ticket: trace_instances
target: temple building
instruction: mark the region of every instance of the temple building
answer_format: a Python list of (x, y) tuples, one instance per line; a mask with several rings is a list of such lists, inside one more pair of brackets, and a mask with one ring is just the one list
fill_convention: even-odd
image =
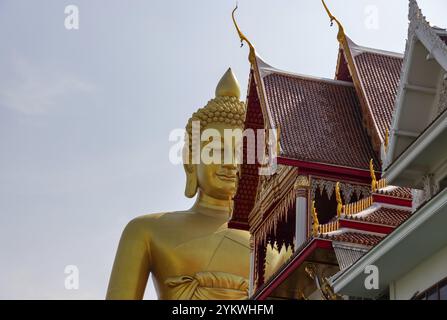
[[(447, 31), (430, 26), (421, 13), (415, 0), (410, 0), (410, 21), (406, 52), (402, 54), (360, 46), (348, 37), (342, 25), (322, 2), (331, 20), (338, 26), (339, 51), (334, 80), (303, 75), (277, 69), (260, 58), (255, 49), (233, 19), (240, 38), (249, 48), (250, 75), (246, 101), (247, 112), (245, 122), (245, 129), (277, 129), (279, 149), (275, 155), (275, 174), (260, 175), (260, 164), (243, 164), (229, 227), (250, 231), (251, 237), (250, 298), (255, 299), (341, 299), (364, 298), (403, 299), (431, 297), (435, 291), (439, 298), (446, 298), (442, 281), (447, 275), (447, 234), (443, 229), (447, 222), (446, 194), (447, 178), (447, 113)], [(284, 255), (284, 261), (273, 274), (265, 274), (269, 247), (279, 250)], [(370, 265), (378, 268), (378, 289), (365, 286), (366, 271)]]
[[(351, 296), (374, 298), (382, 294), (388, 294), (391, 299), (412, 299), (447, 300), (447, 234), (444, 229), (447, 223), (447, 118), (447, 31), (436, 27), (431, 27), (418, 7), (416, 1), (412, 0), (410, 4), (410, 23), (406, 48), (395, 106), (388, 149), (382, 156), (383, 176), (390, 184), (413, 188), (413, 200), (411, 216), (396, 230), (351, 266), (349, 270), (334, 277), (333, 282), (335, 290)], [(376, 265), (379, 271), (379, 290), (364, 290), (362, 270), (368, 265)]]

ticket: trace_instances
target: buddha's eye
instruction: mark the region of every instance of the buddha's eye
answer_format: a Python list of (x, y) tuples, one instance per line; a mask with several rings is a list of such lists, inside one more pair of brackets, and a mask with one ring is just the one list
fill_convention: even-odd
[(224, 149), (222, 148), (210, 146), (206, 147), (208, 148), (209, 154), (212, 157), (222, 155), (224, 154)]

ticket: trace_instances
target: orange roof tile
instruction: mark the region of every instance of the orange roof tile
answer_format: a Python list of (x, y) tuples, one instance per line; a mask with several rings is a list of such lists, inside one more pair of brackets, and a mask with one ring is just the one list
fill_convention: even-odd
[(369, 168), (369, 161), (372, 157), (378, 163), (369, 138), (365, 129), (362, 124), (362, 118), (358, 99), (354, 88), (351, 84), (341, 81), (317, 79), (280, 73), (272, 73), (264, 77), (264, 84), (269, 108), (275, 125), (281, 128), (281, 156), (293, 159), (337, 165), (354, 168), (365, 169)]

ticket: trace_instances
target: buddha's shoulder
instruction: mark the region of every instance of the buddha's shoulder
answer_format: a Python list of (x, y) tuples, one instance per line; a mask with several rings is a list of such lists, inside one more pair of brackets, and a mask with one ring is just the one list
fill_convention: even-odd
[(173, 226), (181, 222), (182, 218), (186, 217), (192, 213), (189, 211), (178, 211), (176, 212), (166, 212), (146, 214), (133, 218), (127, 225), (125, 229), (130, 230), (136, 232), (142, 232), (157, 229), (157, 228), (165, 225), (169, 225)]
[(225, 238), (229, 239), (230, 240), (234, 243), (236, 243), (248, 249), (249, 248), (250, 234), (248, 231), (231, 229), (227, 229), (229, 230), (226, 230)]

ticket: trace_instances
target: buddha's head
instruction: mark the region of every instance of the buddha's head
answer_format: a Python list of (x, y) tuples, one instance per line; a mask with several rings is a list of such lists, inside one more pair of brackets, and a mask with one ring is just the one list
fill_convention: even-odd
[[(185, 195), (190, 198), (194, 197), (199, 190), (210, 197), (221, 200), (230, 200), (237, 191), (238, 168), (235, 157), (238, 144), (234, 139), (224, 139), (226, 131), (238, 129), (243, 131), (245, 115), (245, 104), (240, 101), (240, 87), (232, 71), (229, 68), (217, 85), (215, 98), (209, 101), (206, 106), (195, 112), (189, 120), (186, 129), (187, 134), (184, 152), (184, 167), (187, 177)], [(202, 154), (206, 154), (221, 161), (204, 161)], [(212, 133), (211, 139), (203, 139), (207, 133)], [(216, 140), (217, 135), (221, 137), (220, 142)], [(193, 155), (199, 155), (194, 162)], [(199, 123), (200, 130), (192, 128), (197, 128)]]

